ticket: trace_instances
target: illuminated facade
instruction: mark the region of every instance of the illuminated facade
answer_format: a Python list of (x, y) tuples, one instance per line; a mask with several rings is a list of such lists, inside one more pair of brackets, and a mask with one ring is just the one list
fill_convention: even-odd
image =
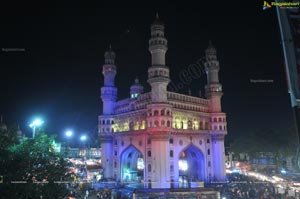
[(167, 40), (164, 34), (164, 25), (157, 16), (151, 27), (151, 37), (149, 41), (149, 50), (152, 56), (152, 62), (148, 70), (148, 82), (151, 86), (151, 92), (143, 93), (143, 87), (136, 78), (130, 89), (130, 98), (117, 101), (117, 89), (114, 85), (114, 80), (117, 70), (115, 63), (115, 54), (111, 48), (105, 53), (105, 64), (103, 65), (104, 85), (101, 89), (101, 98), (103, 102), (103, 114), (99, 116), (99, 134), (102, 150), (102, 162), (104, 169), (104, 177), (119, 180), (123, 182), (130, 181), (141, 181), (153, 188), (168, 188), (177, 183), (184, 187), (188, 181), (222, 181), (225, 177), (225, 164), (224, 137), (227, 133), (226, 124), (226, 114), (221, 111), (222, 86), (218, 80), (219, 64), (216, 54), (216, 49), (210, 44), (205, 52), (206, 60), (205, 67), (207, 76), (206, 99), (167, 91), (167, 86), (170, 81), (169, 68), (165, 63), (165, 54), (167, 50)]

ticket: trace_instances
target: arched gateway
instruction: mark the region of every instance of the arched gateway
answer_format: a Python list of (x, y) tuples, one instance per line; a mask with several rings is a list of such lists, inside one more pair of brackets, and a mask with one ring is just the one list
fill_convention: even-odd
[(124, 182), (129, 182), (140, 181), (144, 179), (144, 159), (142, 154), (137, 148), (132, 145), (131, 145), (125, 149), (122, 153), (120, 157), (121, 168), (121, 181)]
[(183, 187), (187, 187), (189, 182), (194, 181), (204, 181), (205, 179), (205, 163), (204, 156), (200, 149), (199, 149), (193, 145), (190, 145), (184, 149), (179, 155), (178, 167), (179, 169), (179, 186)]

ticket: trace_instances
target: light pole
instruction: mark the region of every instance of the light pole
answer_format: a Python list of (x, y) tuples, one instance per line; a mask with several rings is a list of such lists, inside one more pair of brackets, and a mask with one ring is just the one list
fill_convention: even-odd
[[(296, 39), (297, 35), (296, 32), (300, 30), (296, 28), (296, 23), (291, 22), (292, 17), (296, 19), (298, 17), (299, 20), (299, 10), (297, 13), (293, 14), (286, 9), (282, 9), (278, 6), (276, 6), (279, 28), (281, 37), (281, 41), (283, 52), (284, 59), (285, 65), (284, 63), (285, 68), (288, 87), (288, 91), (290, 94), (291, 101), (291, 105), (293, 109), (293, 113), (295, 126), (295, 130), (298, 136), (298, 143), (295, 160), (295, 163), (298, 170), (300, 167), (300, 144), (299, 146), (300, 138), (300, 99), (299, 80), (300, 82), (299, 75), (300, 71), (297, 68), (297, 56), (296, 51), (297, 53)], [(277, 4), (280, 0), (276, 0)]]
[(85, 150), (85, 154), (84, 158), (86, 158), (87, 149), (86, 151), (85, 147), (85, 143), (87, 139), (87, 136), (85, 135), (81, 135), (80, 140), (82, 141), (83, 145), (83, 149)]
[(28, 126), (33, 129), (32, 137), (33, 139), (35, 137), (35, 133), (36, 127), (40, 126), (45, 122), (40, 119), (36, 119)]
[(80, 140), (84, 142), (85, 140), (86, 142), (87, 136), (86, 135), (82, 135), (80, 138)]
[(69, 145), (69, 139), (73, 136), (73, 132), (70, 130), (68, 130), (68, 132), (67, 130), (65, 134), (67, 138), (67, 146), (66, 144), (67, 151), (67, 155), (70, 155), (68, 154), (70, 146)]
[(72, 137), (73, 133), (71, 130), (67, 130), (69, 131), (66, 131), (66, 136), (68, 137)]

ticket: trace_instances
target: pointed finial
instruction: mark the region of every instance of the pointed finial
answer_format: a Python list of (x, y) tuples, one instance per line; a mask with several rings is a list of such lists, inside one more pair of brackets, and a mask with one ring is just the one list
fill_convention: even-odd
[(163, 25), (163, 22), (160, 20), (158, 12), (156, 12), (156, 15), (154, 20), (152, 24), (153, 25)]
[(157, 11), (156, 14), (156, 19), (159, 19), (159, 15)]
[(104, 55), (105, 59), (105, 64), (114, 64), (115, 56), (116, 56), (112, 49), (111, 44), (109, 45), (109, 49), (105, 51)]
[[(212, 42), (213, 41), (209, 40), (209, 45), (206, 49), (205, 51), (206, 55), (212, 55), (216, 56), (217, 50), (216, 52), (216, 48), (212, 45)], [(216, 60), (216, 57), (215, 58)]]
[(135, 79), (135, 84), (139, 84), (139, 80), (137, 76)]

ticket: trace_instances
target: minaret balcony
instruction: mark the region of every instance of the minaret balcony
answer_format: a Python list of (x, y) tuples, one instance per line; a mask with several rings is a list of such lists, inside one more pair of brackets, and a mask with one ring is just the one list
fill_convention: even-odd
[(168, 49), (167, 44), (163, 44), (155, 43), (157, 44), (153, 44), (149, 45), (149, 51), (151, 52), (157, 50), (162, 50), (167, 51)]
[(147, 82), (151, 84), (151, 83), (155, 83), (159, 82), (164, 83), (169, 83), (170, 81), (169, 77), (158, 76), (156, 77), (149, 78)]

